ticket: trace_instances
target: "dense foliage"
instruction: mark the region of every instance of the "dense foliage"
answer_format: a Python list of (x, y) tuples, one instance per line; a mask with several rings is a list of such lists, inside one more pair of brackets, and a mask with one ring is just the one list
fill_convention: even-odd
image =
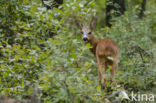
[[(156, 2), (153, 0), (147, 1), (147, 8), (145, 12), (145, 17), (141, 19), (138, 18), (138, 13), (140, 9), (140, 0), (126, 0), (127, 10), (124, 15), (112, 18), (112, 28), (105, 27), (105, 16), (106, 0), (66, 0), (59, 8), (47, 9), (43, 7), (40, 1), (30, 0), (1, 0), (0, 3), (1, 8), (0, 9), (0, 94), (13, 97), (19, 99), (26, 98), (33, 93), (33, 88), (37, 85), (39, 89), (38, 96), (46, 103), (78, 103), (82, 102), (87, 103), (92, 103), (105, 101), (106, 92), (103, 92), (97, 82), (97, 65), (95, 59), (89, 50), (91, 46), (90, 44), (85, 45), (81, 39), (80, 30), (74, 25), (74, 19), (78, 19), (81, 21), (89, 22), (92, 14), (96, 12), (98, 17), (98, 24), (94, 33), (95, 36), (100, 39), (108, 37), (116, 41), (120, 48), (121, 52), (121, 57), (116, 78), (118, 83), (128, 91), (150, 91), (156, 84), (156, 69), (155, 64), (156, 48), (155, 44), (156, 30)], [(117, 88), (111, 88), (115, 90)]]

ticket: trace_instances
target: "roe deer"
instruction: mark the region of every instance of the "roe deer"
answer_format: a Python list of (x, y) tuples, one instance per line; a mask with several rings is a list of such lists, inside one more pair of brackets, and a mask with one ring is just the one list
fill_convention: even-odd
[(115, 79), (114, 81), (114, 76), (116, 72), (118, 66), (118, 62), (120, 57), (120, 50), (117, 45), (114, 41), (108, 38), (106, 38), (99, 40), (95, 37), (94, 37), (92, 32), (96, 25), (97, 21), (97, 19), (95, 15), (92, 18), (89, 26), (87, 26), (83, 23), (82, 25), (79, 21), (75, 20), (75, 22), (76, 24), (81, 31), (83, 41), (86, 43), (90, 43), (92, 47), (90, 50), (94, 55), (96, 59), (98, 67), (98, 82), (101, 86), (102, 83), (102, 88), (106, 87), (106, 79), (105, 70), (109, 67), (107, 66), (111, 66), (111, 75), (110, 77), (113, 85), (115, 86), (117, 85)]

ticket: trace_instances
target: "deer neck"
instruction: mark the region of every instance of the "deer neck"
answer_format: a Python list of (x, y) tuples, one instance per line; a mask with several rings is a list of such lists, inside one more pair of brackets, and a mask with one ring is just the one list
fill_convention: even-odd
[(91, 34), (90, 40), (88, 41), (93, 47), (97, 47), (96, 46), (99, 40), (95, 37), (92, 35)]
[(92, 45), (92, 49), (91, 47), (90, 50), (94, 55), (96, 58), (96, 47), (99, 41), (97, 38), (92, 35), (91, 36), (89, 41), (88, 42)]

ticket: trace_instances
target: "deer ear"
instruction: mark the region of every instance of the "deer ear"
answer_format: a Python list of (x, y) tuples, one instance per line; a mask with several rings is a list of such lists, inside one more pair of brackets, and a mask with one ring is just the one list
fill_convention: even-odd
[(82, 25), (83, 26), (80, 21), (76, 20), (75, 21), (76, 26), (80, 29), (82, 29)]
[(93, 30), (96, 26), (97, 22), (97, 18), (95, 13), (92, 17), (90, 24), (90, 29)]

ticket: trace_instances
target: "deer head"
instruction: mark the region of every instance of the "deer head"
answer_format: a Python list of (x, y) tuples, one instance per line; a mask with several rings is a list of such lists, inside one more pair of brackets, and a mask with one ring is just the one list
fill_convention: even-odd
[(95, 13), (92, 17), (92, 18), (89, 25), (86, 25), (86, 23), (83, 23), (83, 24), (79, 21), (75, 20), (77, 21), (75, 21), (77, 26), (81, 31), (82, 38), (84, 42), (88, 42), (90, 40), (92, 33), (92, 32), (94, 29), (97, 23), (97, 19), (95, 15)]

